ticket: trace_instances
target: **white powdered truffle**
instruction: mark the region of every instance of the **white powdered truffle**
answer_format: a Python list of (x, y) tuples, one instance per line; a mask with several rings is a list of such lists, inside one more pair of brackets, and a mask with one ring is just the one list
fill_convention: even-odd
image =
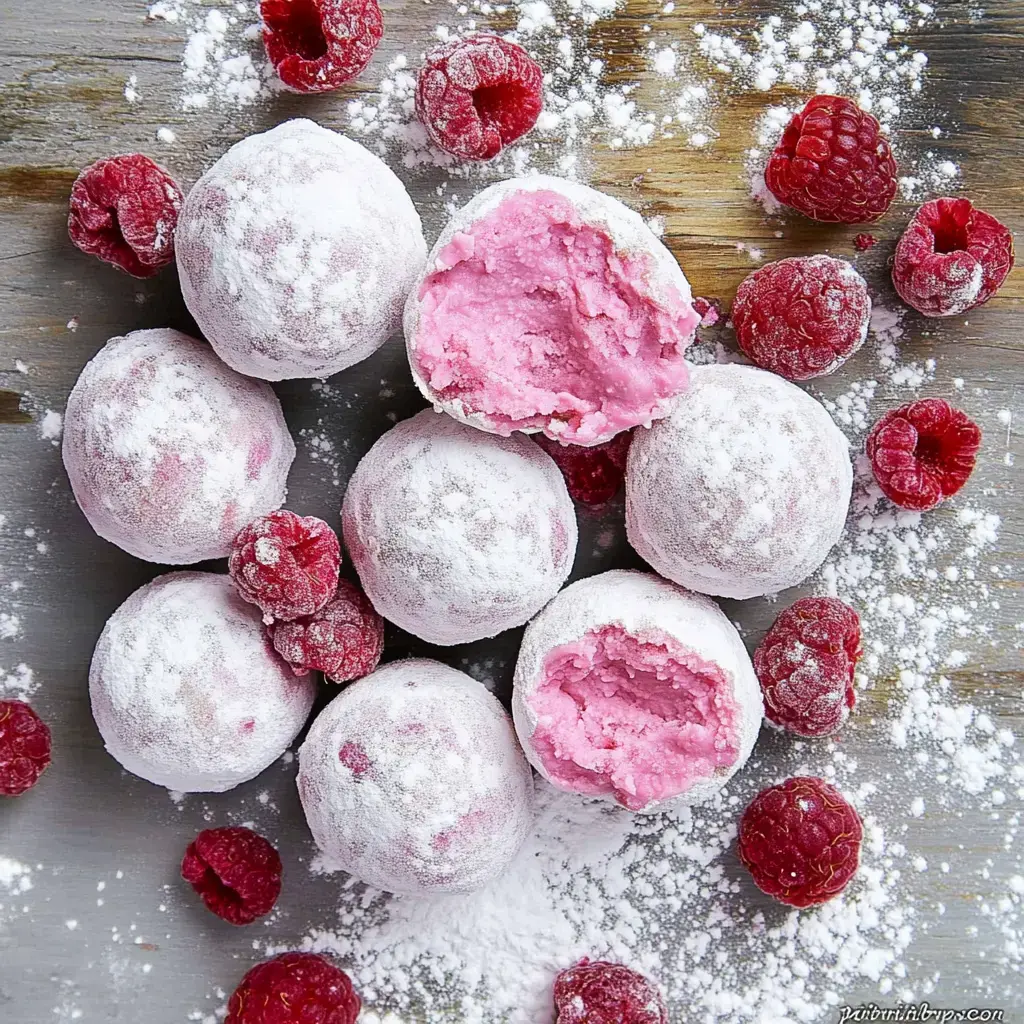
[(571, 571), (577, 540), (575, 511), (562, 477), (552, 458), (522, 435), (504, 438), (486, 434), (427, 409), (383, 434), (360, 462), (348, 485), (342, 509), (343, 537), (366, 593), (381, 615), (422, 639), (445, 646), (481, 639), (524, 623), (555, 595)]
[(404, 301), (427, 255), (420, 219), (401, 181), (382, 161), (359, 144), (310, 120), (298, 119), (238, 142), (198, 181), (185, 200), (176, 229), (175, 248), (185, 303), (221, 359), (240, 372), (268, 380), (330, 376), (370, 356), (399, 328)]
[(484, 686), (460, 671), (423, 658), (389, 664), (348, 687), (319, 714), (299, 752), (298, 791), (313, 837), (332, 865), (377, 888), (398, 894), (463, 893), (477, 889), (500, 874), (515, 856), (533, 823), (533, 778), (506, 711)]
[(694, 368), (689, 389), (677, 400), (669, 416), (633, 437), (626, 472), (627, 535), (632, 546), (659, 574), (697, 592), (739, 599), (773, 593), (801, 583), (820, 566), (843, 531), (852, 491), (852, 470), (847, 441), (825, 409), (813, 397), (778, 375), (747, 366), (728, 364)]
[(126, 770), (153, 783), (179, 792), (223, 792), (255, 777), (279, 757), (303, 727), (312, 708), (316, 686), (312, 675), (297, 677), (268, 644), (258, 609), (239, 598), (228, 575), (177, 571), (160, 577), (133, 593), (110, 617), (94, 650), (89, 679), (93, 715), (108, 751)]

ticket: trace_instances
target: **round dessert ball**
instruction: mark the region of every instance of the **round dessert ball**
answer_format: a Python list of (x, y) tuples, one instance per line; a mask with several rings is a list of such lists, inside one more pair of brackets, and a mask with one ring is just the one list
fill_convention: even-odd
[(253, 519), (279, 507), (285, 499), (287, 475), (296, 453), (278, 399), (269, 385), (246, 378), (227, 368), (204, 343), (169, 328), (136, 332), (110, 340), (85, 367), (68, 399), (63, 432), (63, 459), (76, 500), (96, 533), (140, 559), (167, 564), (187, 564), (228, 555), (235, 533)]
[(483, 190), (450, 220), (439, 238), (405, 306), (405, 331), (412, 374), (422, 393), (440, 409), (483, 430), (506, 435), (515, 430), (542, 431), (550, 438), (587, 446), (604, 442), (620, 432), (666, 415), (669, 400), (686, 388), (687, 370), (684, 354), (701, 319), (692, 307), (690, 287), (677, 261), (636, 213), (613, 198), (588, 187), (554, 177), (539, 175), (499, 182)]
[(823, 406), (797, 386), (772, 373), (742, 365), (730, 364), (694, 368), (689, 390), (675, 403), (671, 415), (634, 437), (626, 465), (626, 532), (633, 547), (657, 572), (683, 586), (702, 593), (738, 599), (774, 593), (802, 582), (820, 566), (842, 533), (851, 498), (852, 474), (848, 443)]
[(528, 759), (543, 776), (560, 789), (613, 800), (632, 811), (653, 812), (670, 803), (692, 804), (709, 798), (745, 763), (755, 743), (763, 713), (760, 687), (745, 647), (735, 628), (712, 601), (645, 572), (614, 570), (573, 583), (563, 591), (527, 626), (515, 670), (512, 708), (516, 730)]
[(107, 750), (127, 771), (156, 784), (178, 792), (223, 792), (253, 778), (280, 757), (304, 725), (312, 707), (316, 688), (313, 676), (297, 677), (274, 652), (266, 637), (258, 609), (240, 598), (227, 575), (197, 572), (175, 572), (161, 576), (135, 592), (110, 617), (98, 641), (91, 664), (89, 682), (93, 714)]
[(359, 144), (310, 120), (296, 119), (238, 142), (198, 181), (185, 200), (176, 229), (176, 256), (185, 302), (208, 340), (224, 361), (241, 373), (269, 380), (328, 377), (370, 356), (398, 329), (406, 297), (425, 260), (426, 250), (420, 219), (401, 181), (382, 161)]
[(512, 860), (533, 824), (533, 779), (506, 711), (486, 688), (464, 673), (429, 659), (412, 659), (389, 664), (348, 687), (319, 714), (299, 752), (298, 791), (313, 837), (333, 865), (380, 889), (397, 894), (464, 893), (477, 889), (500, 874)]
[(490, 436), (429, 409), (389, 429), (361, 460), (349, 483), (341, 511), (344, 540), (368, 598), (382, 616), (429, 643), (448, 645), (474, 641), (523, 624), (556, 594), (571, 570), (577, 542), (575, 510), (555, 461), (528, 438)]

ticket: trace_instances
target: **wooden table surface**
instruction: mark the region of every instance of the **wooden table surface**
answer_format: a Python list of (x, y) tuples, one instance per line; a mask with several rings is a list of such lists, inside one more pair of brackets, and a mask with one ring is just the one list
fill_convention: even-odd
[[(221, 926), (179, 893), (174, 866), (187, 840), (212, 816), (258, 817), (262, 790), (280, 810), (264, 828), (282, 844), (291, 878), (310, 878), (298, 862), (311, 854), (288, 768), (279, 768), (234, 793), (175, 806), (158, 790), (123, 774), (104, 753), (87, 707), (86, 676), (91, 649), (106, 617), (132, 590), (159, 571), (96, 539), (73, 504), (56, 446), (39, 435), (45, 409), (61, 410), (81, 367), (108, 338), (133, 329), (168, 325), (194, 332), (172, 270), (149, 282), (135, 282), (74, 251), (66, 239), (66, 202), (77, 169), (111, 152), (149, 151), (188, 185), (235, 140), (300, 113), (343, 128), (345, 101), (368, 87), (358, 82), (326, 98), (279, 96), (241, 111), (218, 106), (185, 115), (180, 108), (182, 28), (145, 22), (145, 4), (132, 0), (0, 0), (0, 514), (0, 587), (23, 581), (17, 599), (22, 635), (0, 642), (0, 668), (27, 661), (41, 685), (33, 700), (53, 726), (57, 762), (35, 795), (0, 805), (0, 853), (39, 866), (25, 915), (0, 914), (0, 1021), (29, 1024), (71, 1019), (170, 1023), (217, 1005), (216, 986), (229, 990), (254, 954), (248, 938)], [(981, 645), (951, 674), (956, 688), (1020, 733), (1022, 577), (1021, 447), (1017, 425), (1024, 420), (1024, 268), (1017, 268), (995, 300), (968, 318), (928, 323), (911, 313), (900, 347), (903, 358), (938, 362), (928, 393), (951, 396), (954, 377), (965, 379), (961, 402), (994, 439), (969, 487), (1003, 520), (999, 540), (985, 560), (1013, 566), (1001, 584), (994, 643)], [(765, 260), (826, 249), (850, 257), (855, 229), (767, 219), (749, 197), (742, 164), (752, 122), (766, 102), (796, 98), (795, 92), (725, 94), (716, 115), (720, 139), (702, 152), (665, 139), (639, 150), (592, 148), (589, 180), (648, 215), (665, 217), (665, 237), (698, 293), (729, 300), (754, 263), (736, 243), (761, 248)], [(964, 3), (939, 6), (944, 25), (906, 36), (929, 54), (925, 97), (898, 139), (903, 152), (941, 151), (961, 165), (963, 191), (1024, 238), (1024, 6), (999, 0), (975, 18)], [(1017, 971), (1001, 964), (1001, 940), (992, 932), (966, 942), (982, 886), (980, 871), (1002, 880), (1019, 870), (1017, 851), (1002, 846), (1007, 824), (971, 803), (914, 821), (909, 839), (933, 861), (956, 857), (960, 874), (927, 876), (922, 893), (948, 902), (948, 913), (921, 932), (905, 959), (916, 982), (940, 973), (933, 1003), (967, 1006), (992, 990), (1007, 1009), (1024, 1015), (1024, 986)], [(361, 454), (391, 421), (420, 407), (398, 341), (333, 381), (327, 396), (301, 381), (278, 386), (293, 432), (327, 433), (337, 444), (336, 464), (325, 467), (302, 442), (291, 485), (290, 505), (334, 521), (344, 482)], [(631, 0), (593, 29), (592, 40), (607, 55), (610, 80), (647, 80), (643, 27), (663, 4)], [(364, 80), (373, 83), (394, 53), (420, 54), (439, 8), (391, 1), (384, 5), (388, 33)], [(695, 21), (747, 31), (770, 8), (765, 2), (712, 4), (699, 0), (658, 19), (658, 37), (688, 39)], [(330, 919), (329, 894), (311, 880), (288, 891), (273, 937), (285, 942)], [(912, 206), (899, 201), (873, 231), (882, 243), (857, 259), (874, 292), (892, 301), (884, 267)], [(583, 517), (578, 576), (632, 561), (623, 543), (598, 552), (602, 519)], [(408, 183), (432, 239), (445, 216), (436, 188), (445, 172), (396, 168)], [(517, 639), (514, 633), (494, 643), (455, 649), (446, 656), (457, 665), (493, 658), (499, 687), (507, 690)], [(849, 739), (850, 752), (879, 774), (892, 751), (866, 729)], [(873, 371), (868, 346), (848, 367), (813, 390), (828, 397)], [(762, 601), (728, 608), (756, 640), (775, 613)], [(392, 632), (388, 656), (426, 648)], [(952, 130), (937, 141), (927, 134), (937, 110)], [(133, 73), (143, 99), (129, 105), (123, 87)], [(464, 198), (487, 181), (484, 176), (452, 186)], [(154, 141), (161, 126), (177, 133), (173, 147)], [(878, 999), (873, 986), (841, 995)], [(999, 408), (1013, 411), (1010, 429), (995, 418)], [(385, 403), (377, 397), (384, 381), (394, 394)]]

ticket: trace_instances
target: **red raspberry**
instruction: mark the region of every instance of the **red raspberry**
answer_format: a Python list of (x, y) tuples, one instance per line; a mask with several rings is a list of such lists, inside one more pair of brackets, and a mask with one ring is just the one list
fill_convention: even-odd
[(876, 245), (878, 241), (876, 237), (868, 233), (860, 233), (855, 236), (853, 242), (855, 249), (861, 252), (866, 251)]
[(760, 792), (745, 811), (739, 823), (738, 851), (740, 859), (762, 891), (788, 905), (803, 908), (827, 902), (843, 890), (857, 870), (863, 830), (861, 819), (854, 807), (833, 787), (819, 777), (794, 777)]
[(584, 958), (573, 967), (563, 971), (557, 976), (554, 987), (554, 999), (557, 1016), (555, 1024), (668, 1024), (668, 1013), (661, 995), (656, 986), (643, 975), (623, 965), (605, 961), (594, 961)]
[(0, 796), (18, 796), (33, 787), (51, 762), (51, 735), (48, 727), (27, 703), (17, 700), (0, 700)]
[(600, 505), (614, 497), (619, 491), (623, 483), (628, 452), (633, 433), (631, 429), (617, 435), (609, 441), (589, 447), (571, 444), (563, 445), (538, 433), (532, 437), (553, 459), (564, 477), (570, 497), (583, 504), (593, 506)]
[(896, 248), (892, 273), (895, 289), (906, 303), (926, 316), (938, 317), (959, 315), (984, 303), (999, 289), (1014, 264), (1013, 240), (1010, 231), (994, 217), (976, 208), (967, 199), (941, 198), (926, 203), (916, 212)]
[(829, 95), (817, 95), (790, 120), (766, 167), (765, 178), (768, 189), (778, 200), (814, 220), (833, 223), (861, 223), (876, 220), (889, 208), (897, 190), (897, 166), (877, 120), (848, 99)]
[(753, 663), (762, 688), (767, 720), (800, 736), (814, 737), (828, 735), (838, 730), (855, 704), (854, 668), (862, 653), (860, 621), (856, 612), (840, 600), (828, 597), (801, 598), (780, 614), (755, 652)]
[(533, 128), (542, 109), (542, 69), (519, 45), (490, 34), (478, 34), (446, 45), (428, 54), (425, 65), (419, 72), (415, 99), (417, 114), (431, 139), (439, 148), (465, 160), (488, 160)]
[(384, 622), (363, 592), (348, 580), (342, 580), (332, 600), (316, 614), (290, 622), (276, 622), (268, 627), (273, 645), (279, 654), (290, 663), (298, 676), (310, 670), (322, 671), (331, 681), (342, 683), (362, 677), (375, 669), (382, 655), (384, 639)]
[(303, 93), (315, 93), (333, 90), (364, 71), (383, 35), (383, 18), (377, 0), (260, 0), (264, 43), (269, 58), (282, 82), (291, 89)]
[(792, 380), (801, 381), (831, 373), (860, 348), (867, 336), (871, 310), (871, 303), (865, 281), (848, 262), (823, 255), (790, 258), (767, 264), (750, 274), (739, 287), (731, 316), (740, 348), (757, 365)]
[(355, 1024), (361, 1008), (361, 1001), (348, 976), (323, 956), (314, 953), (288, 952), (257, 965), (247, 973), (229, 1001), (225, 1024)]
[(235, 539), (229, 558), (229, 572), (240, 595), (245, 600), (260, 607), (268, 624), (276, 619), (291, 620), (316, 613), (328, 603), (337, 589), (341, 559), (340, 543), (337, 536), (327, 523), (315, 517), (301, 517), (289, 511), (279, 510), (260, 517), (241, 530)]
[(715, 325), (721, 318), (721, 305), (719, 301), (715, 299), (709, 299), (702, 297), (695, 297), (692, 301), (692, 305), (695, 311), (701, 318), (699, 326), (704, 327), (710, 327)]
[(961, 489), (973, 471), (982, 436), (980, 428), (966, 414), (940, 399), (924, 399), (889, 411), (874, 424), (866, 439), (866, 450), (875, 477), (883, 493), (896, 504), (909, 510), (926, 511)]
[(137, 153), (116, 156), (98, 161), (81, 172), (72, 188), (68, 226), (71, 241), (82, 251), (92, 254), (137, 278), (150, 278), (174, 259), (174, 235), (183, 198), (181, 189), (166, 170), (146, 156)]
[(276, 849), (264, 838), (245, 827), (225, 827), (201, 831), (188, 848), (181, 864), (181, 876), (191, 884), (212, 912), (232, 925), (246, 925), (269, 913), (275, 905), (281, 890), (282, 863)]

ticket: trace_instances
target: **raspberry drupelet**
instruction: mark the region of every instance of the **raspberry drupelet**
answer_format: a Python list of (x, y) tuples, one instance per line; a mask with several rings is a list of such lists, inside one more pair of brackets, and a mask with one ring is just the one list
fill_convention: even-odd
[(131, 276), (142, 279), (154, 276), (175, 257), (174, 236), (183, 199), (182, 191), (168, 171), (143, 154), (133, 153), (102, 159), (82, 171), (72, 187), (68, 225), (70, 239), (81, 250), (117, 267)]
[(48, 727), (28, 704), (19, 700), (0, 700), (0, 796), (19, 796), (34, 786), (51, 762), (51, 735)]
[(877, 120), (848, 99), (831, 95), (816, 95), (790, 120), (765, 169), (765, 184), (778, 201), (817, 221), (836, 223), (866, 223), (880, 218), (890, 206), (897, 190), (897, 165)]
[(281, 890), (282, 863), (276, 849), (264, 838), (244, 826), (203, 830), (188, 847), (181, 866), (182, 877), (189, 882), (208, 908), (216, 915), (233, 925), (246, 925), (269, 913), (275, 905)]
[(840, 600), (828, 597), (802, 598), (780, 614), (754, 654), (753, 663), (762, 688), (766, 719), (775, 725), (802, 736), (814, 737), (832, 734), (844, 723), (855, 703), (854, 669), (862, 653), (860, 621), (856, 612)]
[(1000, 288), (1014, 264), (1013, 240), (1010, 231), (994, 217), (978, 209), (966, 198), (940, 198), (926, 203), (917, 211), (897, 245), (892, 268), (893, 283), (903, 301), (926, 316), (939, 317), (959, 315), (984, 303)]
[(554, 987), (554, 999), (557, 1016), (555, 1024), (668, 1024), (669, 1018), (664, 1001), (656, 985), (643, 975), (621, 964), (605, 961), (594, 961), (584, 958), (575, 965), (561, 972), (556, 979)]
[(739, 823), (738, 848), (739, 858), (763, 892), (790, 906), (804, 908), (824, 903), (841, 893), (858, 869), (863, 827), (858, 812), (836, 789), (818, 777), (795, 777), (761, 791), (745, 811)]
[(264, 42), (268, 56), (282, 82), (291, 89), (303, 93), (317, 93), (333, 90), (364, 71), (383, 35), (383, 18), (377, 0), (260, 0)]
[(415, 100), (417, 114), (434, 144), (454, 156), (468, 160), (491, 160), (506, 146), (520, 138), (534, 126), (543, 107), (542, 70), (521, 46), (490, 34), (478, 34), (464, 39), (455, 40), (429, 53), (418, 77)]
[(634, 430), (627, 430), (617, 435), (609, 441), (589, 447), (577, 445), (563, 445), (541, 434), (534, 435), (534, 440), (552, 457), (562, 474), (571, 497), (582, 504), (590, 506), (598, 506), (612, 499), (620, 490), (624, 481), (627, 457)]
[(763, 266), (748, 276), (739, 287), (731, 315), (740, 348), (756, 365), (795, 381), (803, 381), (833, 372), (861, 347), (867, 336), (871, 311), (871, 302), (865, 281), (848, 262), (823, 255), (783, 259)]
[(873, 426), (867, 437), (866, 450), (875, 478), (884, 494), (899, 507), (915, 511), (929, 510), (961, 489), (973, 472), (982, 437), (980, 428), (967, 415), (944, 400), (933, 398), (912, 402), (884, 414)]
[(229, 1001), (225, 1024), (349, 1024), (355, 1024), (361, 1008), (361, 1001), (347, 974), (320, 954), (301, 952), (287, 952), (257, 965), (247, 973)]

